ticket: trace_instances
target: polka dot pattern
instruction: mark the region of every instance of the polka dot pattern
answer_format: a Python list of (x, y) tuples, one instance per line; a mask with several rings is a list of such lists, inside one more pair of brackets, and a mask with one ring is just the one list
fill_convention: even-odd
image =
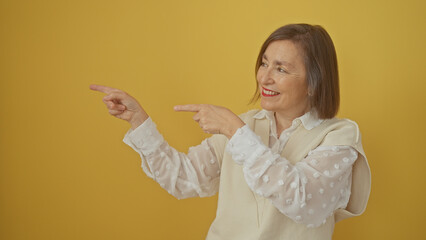
[[(326, 223), (326, 218), (332, 214), (337, 209), (346, 205), (350, 195), (350, 186), (352, 165), (358, 157), (358, 152), (348, 146), (320, 146), (307, 152), (305, 158), (295, 164), (291, 164), (288, 160), (280, 156), (280, 154), (296, 128), (301, 124), (306, 124), (306, 120), (302, 118), (294, 120), (291, 126), (280, 134), (270, 134), (270, 146), (265, 146), (259, 137), (246, 125), (238, 129), (236, 133), (228, 142), (226, 150), (238, 164), (243, 165), (244, 176), (248, 186), (257, 194), (269, 199), (278, 210), (295, 221), (303, 223), (308, 227), (315, 227)], [(180, 153), (168, 145), (156, 128), (155, 124), (149, 119), (127, 136), (127, 143), (142, 155), (142, 169), (159, 183), (161, 187), (179, 199), (197, 196), (211, 196), (218, 191), (218, 185), (209, 184), (219, 178), (222, 173), (220, 163), (217, 158), (214, 148), (206, 138), (200, 145), (189, 148), (188, 154)], [(271, 132), (276, 131), (275, 122), (271, 120)]]

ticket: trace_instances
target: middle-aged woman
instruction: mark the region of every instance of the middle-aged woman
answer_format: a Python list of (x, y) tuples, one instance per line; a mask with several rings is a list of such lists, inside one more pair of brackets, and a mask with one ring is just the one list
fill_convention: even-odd
[(131, 128), (122, 140), (140, 154), (145, 173), (176, 198), (203, 197), (219, 193), (217, 213), (206, 238), (210, 240), (223, 239), (241, 240), (260, 239), (331, 239), (335, 223), (343, 219), (361, 214), (365, 209), (370, 191), (370, 171), (361, 142), (361, 137), (357, 124), (351, 120), (335, 118), (339, 105), (339, 91), (337, 61), (334, 45), (329, 35), (322, 27), (305, 24), (290, 24), (277, 29), (266, 40), (261, 48), (256, 65), (257, 89), (252, 101), (261, 100), (261, 109), (251, 110), (238, 116), (226, 108), (212, 105), (198, 104), (174, 106), (176, 111), (188, 111), (196, 113), (193, 118), (205, 132), (215, 134), (198, 145), (189, 149), (188, 154), (178, 152), (168, 144), (157, 130), (156, 125), (135, 99), (121, 90), (93, 84), (90, 88), (107, 94), (103, 99), (111, 115), (130, 122)]

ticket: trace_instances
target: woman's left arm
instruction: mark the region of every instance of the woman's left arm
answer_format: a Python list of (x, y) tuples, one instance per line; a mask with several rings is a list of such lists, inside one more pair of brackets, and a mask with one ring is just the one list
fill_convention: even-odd
[(316, 227), (324, 223), (327, 217), (331, 216), (337, 208), (345, 208), (349, 200), (351, 187), (352, 165), (358, 157), (358, 152), (349, 146), (321, 146), (312, 151), (307, 157), (293, 165), (289, 161), (278, 154), (274, 154), (270, 148), (264, 145), (258, 136), (236, 115), (229, 110), (223, 107), (205, 104), (175, 105), (175, 111), (187, 111), (196, 113), (193, 118), (206, 133), (222, 133), (230, 139), (227, 145), (226, 149), (237, 163), (243, 165), (244, 176), (249, 187), (259, 195), (270, 199), (275, 207), (281, 212), (295, 221), (305, 224), (309, 227)]
[(339, 208), (345, 208), (349, 200), (351, 186), (352, 166), (358, 156), (358, 152), (349, 146), (321, 146), (313, 150), (302, 160), (292, 165), (287, 159), (272, 151), (269, 147), (265, 146), (258, 136), (246, 125), (238, 129), (227, 145), (226, 149), (237, 163), (243, 165), (244, 176), (249, 187), (259, 195), (271, 200), (274, 206), (281, 212), (295, 221), (305, 224), (309, 227), (316, 227), (320, 225)]

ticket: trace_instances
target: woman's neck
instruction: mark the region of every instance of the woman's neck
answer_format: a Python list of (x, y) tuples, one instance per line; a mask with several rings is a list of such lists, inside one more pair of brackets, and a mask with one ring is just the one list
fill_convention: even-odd
[(307, 112), (311, 110), (310, 109), (308, 106), (307, 108), (302, 110), (303, 111), (285, 112), (274, 112), (274, 115), (276, 124), (277, 132), (278, 136), (286, 129), (290, 127), (292, 124), (293, 120), (303, 115)]

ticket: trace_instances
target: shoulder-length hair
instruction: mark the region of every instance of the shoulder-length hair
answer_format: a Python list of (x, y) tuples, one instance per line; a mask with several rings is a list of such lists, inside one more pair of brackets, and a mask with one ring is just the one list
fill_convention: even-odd
[[(334, 45), (331, 38), (324, 28), (318, 25), (300, 24), (290, 24), (281, 27), (274, 31), (265, 41), (262, 46), (258, 56), (255, 68), (256, 77), (259, 68), (262, 62), (262, 57), (266, 49), (271, 42), (279, 40), (289, 40), (298, 46), (303, 52), (309, 95), (309, 100), (311, 108), (315, 108), (318, 114), (318, 117), (323, 119), (332, 118), (337, 114), (340, 102), (339, 87), (339, 80), (337, 59)], [(260, 97), (260, 89), (256, 80), (256, 90), (250, 102), (255, 103)]]

